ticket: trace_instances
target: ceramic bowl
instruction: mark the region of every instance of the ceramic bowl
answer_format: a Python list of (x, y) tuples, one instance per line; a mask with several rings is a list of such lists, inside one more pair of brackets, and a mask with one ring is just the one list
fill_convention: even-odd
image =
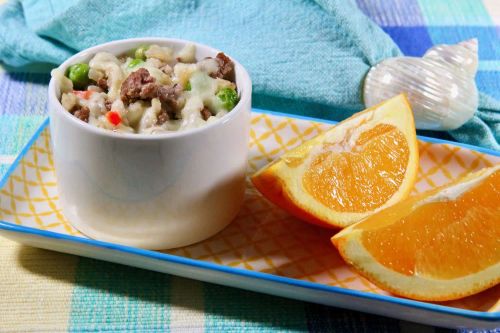
[[(240, 100), (233, 110), (219, 120), (196, 129), (162, 134), (130, 134), (116, 133), (95, 127), (81, 121), (64, 109), (59, 101), (60, 97), (59, 84), (53, 78), (50, 82), (48, 94), (52, 145), (60, 202), (63, 213), (70, 223), (85, 235), (100, 240), (149, 249), (165, 249), (185, 246), (208, 238), (227, 226), (237, 214), (243, 201), (247, 158), (252, 84), (247, 71), (231, 57), (235, 64), (235, 74)], [(73, 63), (88, 62), (95, 53), (105, 51), (118, 55), (143, 44), (155, 44), (172, 47), (176, 52), (188, 43), (196, 44), (196, 58), (213, 57), (220, 51), (207, 46), (183, 40), (162, 38), (142, 38), (115, 41), (89, 48), (71, 57), (59, 67), (64, 71)]]

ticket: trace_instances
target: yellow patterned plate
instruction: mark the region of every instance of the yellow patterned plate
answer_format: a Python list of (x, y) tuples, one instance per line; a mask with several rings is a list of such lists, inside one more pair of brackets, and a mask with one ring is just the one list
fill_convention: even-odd
[[(0, 235), (25, 244), (90, 257), (260, 292), (363, 311), (432, 325), (454, 327), (480, 327), (491, 328), (500, 326), (500, 286), (461, 300), (437, 304), (413, 301), (388, 294), (351, 270), (342, 260), (330, 242), (331, 232), (299, 221), (268, 202), (248, 183), (245, 203), (240, 213), (233, 223), (217, 235), (203, 242), (183, 248), (161, 252), (145, 250), (92, 240), (87, 238), (71, 226), (60, 211), (50, 144), (50, 134), (46, 120), (0, 183)], [(254, 110), (252, 120), (248, 174), (252, 173), (281, 154), (329, 128), (333, 124), (306, 118), (291, 118), (271, 112)], [(496, 152), (434, 139), (421, 138), (419, 142), (420, 154), (420, 166), (415, 193), (443, 184), (468, 172), (500, 163), (500, 154)]]

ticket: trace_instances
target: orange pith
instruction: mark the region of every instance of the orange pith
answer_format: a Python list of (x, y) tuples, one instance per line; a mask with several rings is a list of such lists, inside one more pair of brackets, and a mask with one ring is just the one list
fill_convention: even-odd
[(323, 145), (323, 152), (318, 154), (314, 159), (303, 177), (303, 186), (309, 194), (324, 205), (341, 212), (364, 212), (373, 210), (385, 203), (399, 188), (403, 181), (409, 158), (409, 151), (404, 134), (394, 126), (386, 124), (380, 124), (362, 133), (356, 141), (356, 145), (351, 151), (341, 151), (343, 147), (338, 147), (327, 143)]
[[(500, 207), (499, 203), (500, 193), (500, 170), (488, 177), (479, 185), (464, 193), (454, 200), (446, 201), (429, 202), (411, 211), (412, 201), (405, 205), (398, 205), (393, 207), (395, 216), (403, 216), (397, 218), (397, 222), (385, 227), (368, 230), (363, 233), (361, 241), (363, 245), (379, 263), (393, 270), (406, 275), (418, 274), (443, 279), (452, 279), (478, 272), (500, 261)], [(362, 221), (356, 228), (364, 228)], [(376, 224), (376, 220), (367, 222)]]
[(376, 285), (395, 294), (420, 300), (435, 301), (452, 300), (475, 294), (500, 283), (500, 164), (464, 176), (447, 185), (407, 199), (374, 214), (361, 221), (342, 230), (333, 237), (332, 241), (345, 261)]
[(304, 221), (331, 228), (342, 228), (357, 222), (370, 215), (400, 201), (408, 196), (415, 182), (418, 166), (418, 148), (412, 111), (405, 96), (399, 95), (378, 105), (358, 113), (287, 152), (254, 174), (251, 179), (256, 188), (268, 199)]

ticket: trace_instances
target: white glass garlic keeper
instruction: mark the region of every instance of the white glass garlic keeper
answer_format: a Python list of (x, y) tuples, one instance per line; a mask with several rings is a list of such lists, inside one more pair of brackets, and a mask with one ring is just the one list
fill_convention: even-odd
[(398, 57), (386, 59), (370, 69), (365, 79), (364, 86), (364, 101), (367, 108), (401, 93), (406, 93), (412, 107), (417, 129), (444, 130), (451, 130), (459, 127), (472, 118), (478, 106), (478, 92), (475, 82), (475, 77), (478, 65), (478, 43), (476, 39), (472, 39), (453, 45), (438, 45), (429, 49), (422, 58), (414, 57)]

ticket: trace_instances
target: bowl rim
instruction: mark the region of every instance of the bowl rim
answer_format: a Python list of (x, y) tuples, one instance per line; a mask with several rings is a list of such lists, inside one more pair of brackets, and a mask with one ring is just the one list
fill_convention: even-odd
[[(153, 140), (184, 137), (218, 128), (232, 121), (238, 114), (246, 111), (245, 105), (251, 103), (252, 85), (251, 79), (246, 69), (233, 57), (224, 52), (234, 63), (237, 77), (241, 77), (243, 85), (237, 87), (240, 94), (240, 99), (235, 107), (229, 112), (218, 120), (200, 127), (185, 130), (154, 134), (132, 133), (120, 133), (94, 126), (80, 120), (69, 113), (62, 105), (56, 93), (56, 80), (52, 76), (49, 83), (48, 92), (49, 118), (53, 117), (53, 112), (60, 114), (64, 120), (72, 122), (74, 126), (78, 126), (83, 130), (99, 136), (118, 139), (137, 140), (144, 140), (148, 141)], [(167, 46), (170, 44), (179, 44), (184, 45), (192, 43), (197, 47), (205, 49), (214, 55), (222, 51), (204, 44), (188, 40), (173, 38), (151, 37), (141, 37), (116, 40), (96, 45), (81, 51), (68, 58), (60, 65), (55, 69), (65, 69), (74, 63), (76, 59), (101, 52), (103, 51), (113, 53), (112, 48), (118, 45), (125, 44), (136, 44), (157, 43), (161, 46)]]

